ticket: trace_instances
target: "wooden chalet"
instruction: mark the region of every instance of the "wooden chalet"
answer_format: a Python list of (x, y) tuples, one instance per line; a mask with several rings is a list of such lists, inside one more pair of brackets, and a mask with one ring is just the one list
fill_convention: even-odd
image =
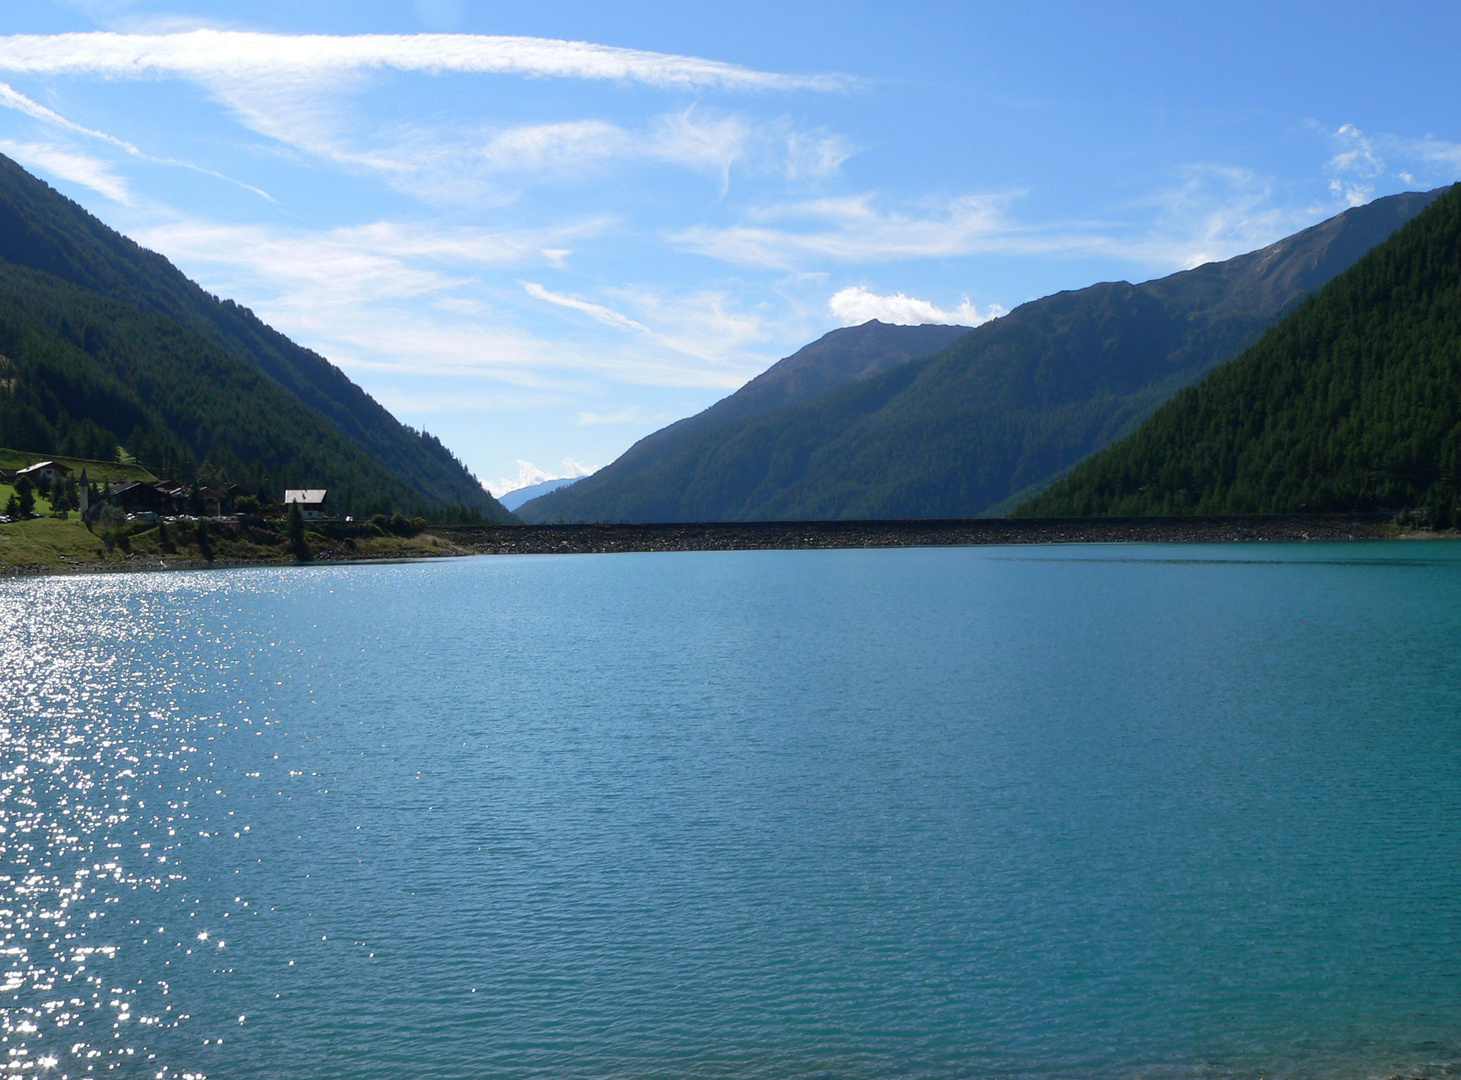
[(35, 463), (25, 468), (17, 470), (15, 474), (15, 479), (27, 478), (37, 485), (44, 483), (47, 487), (58, 479), (64, 480), (73, 472), (70, 468), (60, 463), (48, 460)]
[(104, 498), (110, 504), (129, 513), (149, 513), (164, 514), (174, 512), (175, 502), (171, 493), (160, 484), (149, 484), (139, 481), (127, 481), (106, 487)]
[(303, 518), (307, 520), (318, 520), (327, 516), (327, 501), (328, 489), (286, 489), (284, 503), (286, 510), (291, 505), (298, 505)]

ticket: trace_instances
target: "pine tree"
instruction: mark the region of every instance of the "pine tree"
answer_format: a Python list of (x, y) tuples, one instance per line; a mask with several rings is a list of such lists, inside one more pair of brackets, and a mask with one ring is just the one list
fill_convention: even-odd
[(309, 550), (306, 539), (305, 525), (302, 513), (298, 503), (290, 503), (287, 521), (287, 534), (288, 538), (297, 558), (303, 560), (309, 558)]

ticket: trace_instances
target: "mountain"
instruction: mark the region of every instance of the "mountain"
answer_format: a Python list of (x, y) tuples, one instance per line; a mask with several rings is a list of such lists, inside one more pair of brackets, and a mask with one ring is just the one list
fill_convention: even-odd
[[(0, 265), (34, 275), (7, 275), (11, 287), (25, 289), (25, 282), (43, 282), (48, 304), (64, 296), (84, 305), (96, 300), (97, 310), (165, 320), (148, 325), (193, 353), (205, 342), (213, 351), (263, 375), (267, 384), (323, 422), (330, 446), (320, 448), (330, 460), (351, 461), (349, 477), (328, 473), (312, 475), (337, 486), (356, 483), (367, 502), (390, 503), (404, 509), (463, 505), (501, 521), (510, 517), (438, 440), (404, 426), (324, 358), (293, 343), (241, 306), (209, 295), (160, 255), (142, 248), (0, 155)], [(229, 400), (199, 387), (208, 402), (198, 401), (208, 418), (175, 416), (183, 426), (173, 432), (199, 463), (213, 452), (208, 436), (228, 416)], [(37, 387), (29, 399), (41, 412), (30, 412), (28, 422), (58, 430), (59, 406)], [(136, 453), (126, 421), (93, 414), (91, 422)], [(254, 431), (253, 445), (263, 452), (271, 445), (263, 432), (284, 427), (281, 420)], [(275, 453), (270, 474), (278, 481), (292, 466)], [(0, 443), (23, 445), (14, 435), (4, 432)], [(74, 287), (72, 293), (50, 287), (62, 283)], [(25, 358), (6, 353), (25, 370)], [(10, 296), (24, 309), (24, 295)], [(37, 443), (36, 450), (62, 449)], [(12, 401), (7, 415), (18, 415)], [(134, 359), (146, 368), (145, 355)], [(359, 453), (351, 458), (343, 446)]]
[(700, 413), (677, 422), (640, 440), (609, 466), (555, 499), (520, 508), (524, 520), (603, 520), (600, 507), (626, 484), (633, 485), (635, 476), (650, 471), (680, 444), (740, 420), (806, 401), (853, 382), (860, 381), (939, 350), (969, 331), (970, 327), (943, 325), (902, 326), (872, 320), (859, 326), (835, 330), (780, 361), (728, 397)]
[(1436, 526), (1457, 525), (1461, 490), (1461, 189), (1458, 183), (1399, 232), (1306, 302), (1247, 351), (1162, 407), (1132, 435), (1076, 468), (1069, 476), (1016, 511), (1023, 515), (1101, 515), (1277, 513), (1425, 508)]
[(580, 478), (554, 478), (511, 491), (501, 496), (498, 500), (505, 509), (515, 511), (522, 505), (530, 500), (577, 482)]
[(528, 503), (521, 514), (531, 520), (761, 520), (970, 517), (993, 512), (1046, 485), (1083, 458), (1130, 432), (1164, 402), (1248, 345), (1299, 303), (1418, 213), (1438, 192), (1395, 195), (1349, 211), (1253, 253), (1141, 284), (1105, 283), (1033, 301), (960, 337), (938, 352), (790, 406), (725, 423), (682, 440), (648, 466), (619, 481), (612, 464), (587, 484)]
[(255, 490), (316, 485), (324, 477), (346, 512), (363, 513), (421, 504), (422, 497), (344, 436), (337, 428), (259, 371), (166, 317), (111, 300), (45, 273), (0, 263), (0, 442), (39, 453), (113, 459), (120, 444), (162, 476), (191, 477), (205, 460), (221, 475)]

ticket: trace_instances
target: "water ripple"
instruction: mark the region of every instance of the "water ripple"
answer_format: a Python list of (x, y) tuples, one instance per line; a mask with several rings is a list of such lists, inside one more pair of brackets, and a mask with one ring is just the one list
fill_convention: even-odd
[(1149, 1077), (1155, 1080), (1451, 1074), (1460, 1070), (1461, 817), (1461, 560), (1448, 547), (1234, 548), (737, 553), (540, 559), (0, 581), (0, 1077), (543, 1077)]

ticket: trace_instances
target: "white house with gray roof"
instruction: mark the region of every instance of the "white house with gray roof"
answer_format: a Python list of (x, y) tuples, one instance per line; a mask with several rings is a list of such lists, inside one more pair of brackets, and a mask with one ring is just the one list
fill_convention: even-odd
[(286, 489), (284, 499), (285, 506), (299, 505), (302, 517), (308, 520), (317, 520), (326, 516), (326, 506), (328, 489)]

